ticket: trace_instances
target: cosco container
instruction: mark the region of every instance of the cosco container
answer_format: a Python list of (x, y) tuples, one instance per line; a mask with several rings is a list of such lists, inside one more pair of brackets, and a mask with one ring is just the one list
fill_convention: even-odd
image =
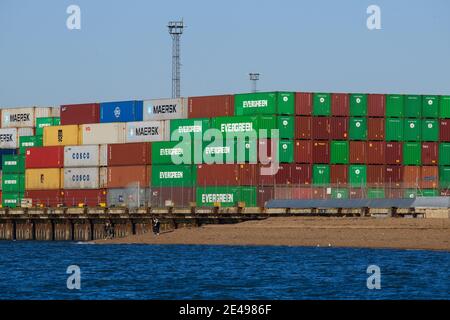
[(61, 105), (60, 118), (61, 125), (71, 125), (92, 124), (100, 122), (100, 104), (96, 103), (91, 103), (87, 104), (83, 104)]
[(349, 139), (352, 140), (367, 140), (367, 119), (362, 117), (360, 118), (350, 118), (349, 129)]
[(147, 121), (143, 122), (126, 122), (126, 143), (148, 142), (169, 140), (169, 138), (165, 129), (165, 121)]
[(119, 102), (112, 102), (100, 103), (100, 123), (123, 122), (136, 122), (143, 121), (143, 101), (121, 101)]
[(107, 203), (108, 207), (126, 207), (130, 208), (147, 207), (152, 206), (153, 208), (153, 203), (151, 203), (151, 189), (147, 188), (119, 188), (115, 189), (107, 189)]
[(143, 102), (143, 120), (146, 121), (160, 120), (181, 119), (186, 119), (188, 115), (187, 108), (188, 110), (188, 100), (185, 98), (179, 98), (177, 99), (165, 99), (151, 100), (147, 100)]
[(151, 164), (152, 160), (152, 151), (150, 143), (129, 143), (125, 144), (111, 144), (107, 146), (107, 162), (109, 166), (137, 166)]
[(423, 143), (422, 144), (422, 165), (437, 165), (439, 160), (439, 143), (435, 142), (425, 142)]
[(331, 118), (330, 119), (330, 139), (333, 140), (345, 140), (348, 138), (349, 124), (349, 119), (346, 117), (333, 117)]
[(333, 116), (337, 116), (348, 117), (350, 112), (350, 102), (349, 95), (345, 93), (333, 93), (331, 96), (331, 113)]
[(404, 110), (405, 100), (403, 95), (392, 94), (388, 94), (387, 96), (386, 94), (386, 117), (399, 117), (399, 118), (404, 116)]
[(79, 145), (79, 129), (78, 125), (68, 125), (66, 126), (50, 126), (44, 127), (43, 132), (43, 146), (56, 146)]
[(193, 187), (196, 185), (197, 175), (197, 167), (194, 165), (153, 165), (151, 169), (152, 169), (151, 180), (151, 187)]
[[(98, 189), (106, 187), (100, 184), (100, 174), (99, 167), (87, 167), (85, 168), (65, 168), (62, 170), (63, 178), (63, 184), (61, 187), (65, 189)], [(104, 185), (104, 178), (102, 182)]]
[(363, 165), (350, 165), (349, 168), (349, 182), (352, 187), (358, 187), (365, 186), (367, 182), (367, 166)]
[(30, 136), (34, 135), (34, 129), (32, 128), (6, 128), (4, 129), (0, 129), (0, 149), (16, 149), (19, 147), (19, 143), (20, 137), (25, 136)]
[(19, 174), (15, 173), (3, 173), (2, 176), (2, 192), (7, 193), (23, 193), (25, 190), (25, 177), (23, 173)]
[(439, 117), (442, 118), (450, 118), (450, 96), (441, 96), (440, 98)]
[(126, 133), (125, 129), (126, 125), (125, 123), (103, 123), (99, 124), (88, 124), (80, 126), (80, 144), (89, 145), (109, 144), (126, 143)]
[(31, 148), (27, 149), (26, 154), (26, 169), (39, 168), (62, 168), (64, 164), (64, 147), (56, 146), (50, 147), (41, 147)]
[(347, 141), (332, 141), (331, 144), (331, 150), (330, 163), (333, 164), (348, 164), (349, 162), (349, 142)]
[(331, 95), (327, 93), (314, 93), (313, 98), (313, 115), (316, 116), (330, 116), (331, 114)]
[[(197, 165), (197, 184), (200, 186), (214, 186), (218, 185), (243, 186), (254, 186), (258, 185), (259, 179), (259, 165), (255, 164), (213, 164), (209, 165)], [(220, 174), (216, 173), (220, 172)]]
[(308, 116), (312, 116), (313, 102), (313, 94), (311, 93), (302, 93), (298, 92), (296, 93), (295, 104), (295, 110), (296, 115)]
[(422, 101), (422, 117), (425, 118), (438, 118), (439, 114), (439, 97), (437, 96), (423, 96)]
[(298, 139), (303, 140), (307, 140), (311, 139), (312, 135), (311, 136), (312, 130), (312, 118), (310, 117), (296, 117), (295, 130), (295, 138)]
[(439, 139), (439, 125), (437, 120), (428, 119), (424, 119), (422, 122), (422, 141), (438, 141)]
[(234, 95), (220, 95), (218, 96), (188, 97), (188, 118), (209, 118), (229, 116), (234, 116)]
[(64, 167), (92, 167), (107, 166), (107, 145), (89, 145), (87, 146), (68, 146), (64, 147)]
[(385, 133), (386, 137), (386, 141), (403, 141), (404, 135), (404, 121), (403, 119), (395, 118), (387, 118), (386, 121), (386, 128)]
[(165, 126), (169, 126), (167, 131), (170, 132), (170, 137), (166, 137), (172, 141), (186, 140), (189, 138), (192, 140), (202, 141), (205, 132), (211, 127), (210, 120), (205, 118), (200, 119), (179, 119), (171, 120), (169, 125), (167, 122)]
[(19, 153), (21, 154), (25, 154), (25, 153), (28, 148), (35, 147), (39, 147), (43, 146), (43, 136), (39, 136), (37, 135), (35, 136), (23, 136), (19, 138)]
[(422, 96), (418, 95), (408, 95), (403, 99), (405, 100), (404, 111), (404, 116), (407, 118), (420, 118), (422, 115)]
[(224, 187), (218, 186), (212, 187), (201, 187), (197, 188), (196, 195), (196, 203), (198, 207), (209, 207), (213, 206), (228, 207), (232, 207), (236, 206), (240, 203), (244, 204), (246, 208), (247, 207), (256, 207), (257, 203), (257, 194), (256, 187), (236, 187), (228, 186)]
[(38, 136), (42, 136), (43, 134), (43, 128), (49, 126), (59, 126), (60, 124), (60, 118), (58, 117), (39, 117), (41, 118), (36, 118), (36, 135)]
[(61, 189), (62, 185), (61, 173), (61, 169), (57, 168), (35, 169), (26, 169), (25, 176), (25, 186), (26, 190), (56, 190)]
[(386, 99), (385, 95), (381, 94), (369, 94), (367, 99), (368, 107), (368, 116), (371, 117), (385, 117), (386, 109)]
[(295, 117), (293, 116), (278, 116), (277, 119), (277, 128), (279, 131), (279, 138), (284, 139), (294, 139), (295, 135)]
[(316, 164), (314, 165), (313, 166), (313, 184), (317, 186), (326, 186), (330, 184), (330, 166), (328, 165), (320, 165)]
[(450, 166), (450, 143), (441, 143), (439, 146), (439, 165), (444, 166)]
[(362, 117), (367, 116), (367, 95), (363, 94), (351, 94), (350, 97), (350, 116), (355, 117)]
[[(114, 188), (137, 187), (142, 188), (149, 187), (152, 176), (152, 167), (143, 165), (145, 166), (111, 166), (107, 168), (107, 172), (106, 183), (107, 188)], [(100, 176), (103, 174), (100, 172)]]
[[(161, 164), (193, 164), (193, 154), (195, 146), (194, 144), (190, 143), (176, 141), (172, 141), (168, 142), (164, 141), (165, 142), (155, 142), (151, 144), (152, 164), (156, 165)], [(200, 153), (199, 157), (201, 163), (202, 157), (202, 150), (201, 145), (198, 148)]]
[(2, 158), (2, 174), (23, 174), (25, 171), (25, 156), (21, 155), (4, 155)]
[(403, 145), (403, 164), (406, 166), (417, 166), (421, 165), (422, 161), (422, 146), (420, 142), (405, 142)]
[(82, 190), (63, 190), (63, 202), (66, 206), (73, 207), (77, 207), (83, 205), (90, 207), (94, 207), (104, 205), (108, 202), (106, 200), (106, 196), (107, 191), (105, 189), (91, 190), (82, 189)]
[(368, 143), (364, 141), (350, 141), (349, 146), (349, 155), (350, 153), (349, 159), (351, 164), (365, 164), (368, 162), (368, 158), (372, 157), (372, 155), (370, 152), (368, 157), (368, 154), (367, 149)]
[(32, 128), (36, 126), (36, 118), (41, 117), (46, 117), (50, 116), (51, 108), (43, 108), (34, 107), (30, 108), (21, 108), (1, 109), (2, 119), (1, 128)]
[(267, 93), (259, 92), (257, 93), (237, 94), (234, 98), (234, 103), (235, 115), (239, 116), (244, 115), (250, 115), (261, 114), (272, 115), (276, 114), (293, 115), (295, 112), (295, 94), (291, 92), (269, 92)]

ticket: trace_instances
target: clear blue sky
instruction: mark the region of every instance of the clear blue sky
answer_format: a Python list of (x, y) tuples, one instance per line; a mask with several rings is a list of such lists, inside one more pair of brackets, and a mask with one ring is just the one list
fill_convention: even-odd
[[(247, 74), (253, 70), (262, 73), (259, 90), (282, 90), (328, 92), (362, 92), (450, 94), (450, 0), (343, 0), (339, 1), (261, 0), (220, 1), (208, 0), (127, 0), (39, 0), (0, 0), (0, 106), (4, 107), (106, 101), (168, 97), (171, 93), (171, 40), (166, 27), (169, 20), (183, 17), (188, 27), (182, 39), (182, 96), (243, 92), (251, 90)], [(381, 6), (382, 30), (369, 31), (366, 26), (366, 9), (371, 3)], [(70, 31), (66, 28), (67, 8), (72, 3), (81, 7), (81, 30)]]

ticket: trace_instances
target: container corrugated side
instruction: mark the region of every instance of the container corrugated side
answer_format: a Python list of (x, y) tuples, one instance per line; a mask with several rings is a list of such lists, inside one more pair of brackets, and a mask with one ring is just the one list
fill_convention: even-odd
[(106, 186), (100, 186), (99, 171), (99, 167), (87, 167), (85, 168), (64, 168), (63, 173), (63, 183), (62, 188), (67, 189), (100, 189)]
[(100, 122), (103, 123), (129, 122), (136, 122), (143, 121), (143, 101), (137, 100), (139, 101), (126, 101), (108, 102), (100, 103)]
[(146, 121), (162, 120), (179, 119), (186, 119), (188, 115), (188, 98), (179, 98), (177, 99), (165, 99), (145, 100), (143, 103), (143, 120)]
[(61, 125), (71, 125), (92, 124), (100, 122), (100, 104), (96, 103), (90, 103), (86, 104), (82, 104), (62, 105), (60, 113)]
[(100, 166), (100, 145), (90, 145), (88, 146), (66, 146), (64, 149), (64, 167), (96, 167)]
[(196, 201), (196, 187), (181, 188), (183, 187), (152, 187), (151, 189), (149, 201), (152, 208), (165, 208), (169, 205), (175, 208), (186, 208), (190, 206), (190, 204)]
[(216, 96), (188, 97), (188, 118), (210, 118), (226, 116), (234, 116), (234, 95), (220, 95)]
[(114, 188), (137, 187), (142, 188), (149, 187), (149, 183), (151, 179), (151, 166), (142, 166), (111, 166), (107, 168), (107, 180), (106, 184), (107, 188)]
[(152, 157), (151, 143), (147, 143), (138, 143), (116, 144), (111, 144), (107, 146), (107, 161), (109, 166), (125, 166), (146, 165), (151, 163)]
[(61, 175), (61, 169), (57, 168), (48, 168), (46, 169), (27, 169), (25, 173), (25, 186), (26, 190), (56, 190), (61, 189), (62, 182)]
[(26, 154), (26, 168), (62, 168), (64, 165), (64, 147), (60, 146), (54, 146), (50, 147), (41, 147), (31, 148), (27, 149)]
[(126, 143), (149, 142), (160, 141), (164, 141), (169, 139), (169, 138), (165, 129), (165, 121), (146, 121), (142, 122), (126, 122)]
[(2, 109), (2, 119), (1, 128), (28, 128), (36, 126), (36, 118), (41, 117), (50, 117), (51, 108), (44, 108), (33, 107), (29, 108), (18, 108)]
[(78, 125), (70, 125), (66, 126), (49, 126), (43, 128), (43, 146), (56, 146), (79, 145), (79, 129)]
[(80, 144), (87, 145), (109, 144), (126, 143), (126, 130), (125, 132), (126, 124), (124, 123), (103, 123), (99, 124), (89, 124), (80, 126)]

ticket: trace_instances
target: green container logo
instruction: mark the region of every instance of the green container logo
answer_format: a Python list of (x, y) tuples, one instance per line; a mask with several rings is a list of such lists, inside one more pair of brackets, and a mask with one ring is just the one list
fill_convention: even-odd
[(195, 186), (196, 180), (196, 174), (197, 170), (195, 165), (152, 165), (152, 176), (151, 187), (191, 187)]
[(424, 96), (422, 100), (422, 116), (425, 118), (438, 118), (439, 114), (439, 100), (438, 96)]
[(350, 185), (354, 187), (358, 187), (365, 186), (367, 181), (367, 167), (364, 165), (351, 165), (349, 167)]
[(295, 117), (291, 116), (279, 116), (277, 120), (279, 132), (279, 137), (282, 139), (294, 139), (295, 135)]
[(367, 114), (367, 95), (359, 94), (353, 94), (351, 95), (350, 96), (350, 116), (366, 116)]
[(330, 166), (328, 165), (313, 165), (313, 184), (316, 185), (322, 186), (329, 185), (330, 183)]
[(235, 95), (235, 115), (239, 116), (243, 115), (266, 114), (294, 114), (295, 104), (295, 93), (270, 92), (268, 93), (259, 93), (239, 94)]
[(257, 194), (256, 187), (209, 187), (197, 188), (196, 193), (196, 201), (198, 207), (211, 207), (215, 205), (218, 205), (222, 207), (231, 207), (235, 206), (240, 202), (244, 202), (246, 207), (256, 207), (257, 199)]
[(313, 115), (318, 116), (327, 116), (331, 115), (331, 95), (326, 93), (315, 93), (313, 99)]
[(422, 140), (425, 141), (438, 141), (439, 139), (439, 126), (437, 120), (423, 120), (422, 125)]
[(349, 138), (351, 140), (367, 140), (367, 119), (365, 118), (352, 118), (350, 119)]
[(170, 120), (170, 124), (171, 140), (174, 141), (178, 141), (187, 137), (188, 137), (192, 140), (202, 140), (204, 132), (210, 128), (210, 120), (205, 118), (199, 119), (178, 119)]

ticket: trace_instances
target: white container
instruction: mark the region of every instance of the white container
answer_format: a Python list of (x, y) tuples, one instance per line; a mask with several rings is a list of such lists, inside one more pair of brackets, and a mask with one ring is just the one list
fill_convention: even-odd
[(142, 122), (130, 122), (126, 123), (126, 143), (149, 142), (160, 141), (164, 141), (166, 138), (165, 125), (165, 121), (146, 121)]
[(0, 129), (0, 149), (13, 149), (18, 148), (18, 130), (15, 128), (11, 128), (9, 129)]
[(60, 117), (60, 106), (54, 106), (56, 107), (51, 107), (50, 117)]
[(88, 168), (64, 168), (64, 179), (63, 177), (64, 182), (63, 189), (100, 189), (99, 178), (99, 167), (90, 167)]
[(97, 124), (90, 124), (80, 125), (80, 133), (81, 139), (80, 143), (83, 145), (116, 144), (121, 143), (126, 143), (126, 131), (125, 133), (126, 123), (99, 123)]
[(87, 145), (85, 146), (68, 146), (64, 147), (64, 167), (97, 167), (101, 165), (100, 160), (101, 157), (100, 152), (101, 148), (100, 145)]
[(36, 122), (36, 118), (41, 117), (49, 117), (51, 113), (51, 108), (46, 107), (44, 108), (33, 107), (31, 108), (16, 108), (2, 109), (2, 115), (1, 128), (26, 128), (35, 127)]
[(179, 98), (177, 99), (166, 99), (148, 100), (144, 101), (143, 106), (143, 121), (158, 120), (183, 119), (185, 119), (188, 117), (188, 99), (184, 98)]
[(108, 168), (106, 167), (100, 167), (99, 172), (99, 187), (101, 188), (105, 188), (107, 187), (108, 175)]

